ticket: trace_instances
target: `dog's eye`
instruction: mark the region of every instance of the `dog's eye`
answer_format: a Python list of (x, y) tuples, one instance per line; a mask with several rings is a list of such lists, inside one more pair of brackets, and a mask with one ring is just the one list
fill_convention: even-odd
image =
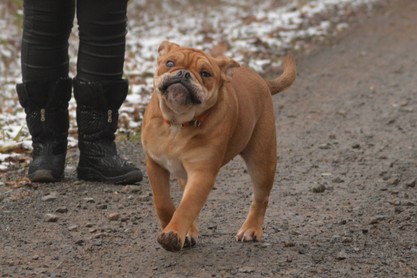
[(211, 74), (207, 71), (203, 71), (199, 74), (203, 77), (211, 77)]
[(175, 66), (175, 64), (172, 60), (168, 60), (166, 63), (166, 67), (171, 68)]

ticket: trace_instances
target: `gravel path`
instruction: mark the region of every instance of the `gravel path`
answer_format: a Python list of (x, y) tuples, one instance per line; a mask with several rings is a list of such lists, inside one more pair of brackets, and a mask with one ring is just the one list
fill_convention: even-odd
[[(7, 174), (8, 182), (0, 185), (0, 277), (7, 277), (414, 277), (417, 272), (417, 56), (417, 2), (412, 0), (394, 0), (371, 17), (357, 16), (357, 27), (333, 44), (321, 47), (298, 59), (299, 76), (294, 86), (284, 93), (274, 97), (276, 111), (280, 162), (265, 224), (265, 233), (263, 242), (242, 244), (234, 241), (234, 235), (245, 218), (251, 195), (249, 178), (240, 159), (236, 159), (222, 170), (218, 182), (200, 216), (201, 237), (196, 248), (170, 254), (158, 246), (156, 238), (160, 230), (153, 208), (150, 188), (146, 179), (141, 184), (121, 187), (77, 181), (74, 174), (77, 152), (71, 151), (68, 159), (67, 178), (64, 182), (50, 185), (32, 184), (16, 179), (23, 174), (24, 169)], [(143, 162), (140, 145), (126, 141), (119, 144), (122, 153), (131, 160)], [(173, 185), (173, 195), (177, 201), (180, 197), (178, 187)]]

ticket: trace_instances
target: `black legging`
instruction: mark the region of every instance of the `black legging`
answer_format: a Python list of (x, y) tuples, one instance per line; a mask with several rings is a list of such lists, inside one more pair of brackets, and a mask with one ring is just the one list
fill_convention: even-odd
[(69, 69), (68, 40), (72, 27), (74, 16), (76, 9), (79, 28), (79, 36), (80, 40), (77, 64), (77, 78), (86, 81), (96, 81), (121, 78), (123, 74), (127, 17), (126, 19), (127, 0), (24, 0), (24, 17), (21, 60), (23, 81), (53, 80), (68, 76)]

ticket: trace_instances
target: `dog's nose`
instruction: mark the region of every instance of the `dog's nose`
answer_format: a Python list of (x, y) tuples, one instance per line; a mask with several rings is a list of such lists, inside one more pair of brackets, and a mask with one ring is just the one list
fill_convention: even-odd
[(185, 78), (183, 79), (190, 80), (191, 78), (191, 74), (187, 71), (185, 70), (181, 70), (177, 72), (176, 76), (180, 78)]

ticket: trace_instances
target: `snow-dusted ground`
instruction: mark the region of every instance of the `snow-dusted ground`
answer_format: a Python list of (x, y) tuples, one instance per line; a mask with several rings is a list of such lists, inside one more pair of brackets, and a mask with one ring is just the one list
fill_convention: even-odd
[[(157, 49), (161, 41), (167, 39), (182, 45), (201, 48), (213, 54), (225, 54), (261, 73), (266, 73), (279, 67), (281, 55), (290, 50), (301, 51), (306, 48), (311, 40), (322, 39), (332, 36), (349, 27), (348, 16), (356, 10), (364, 7), (370, 10), (378, 0), (270, 0), (264, 1), (214, 0), (203, 3), (188, 0), (170, 1), (130, 0), (128, 14), (129, 20), (125, 69), (125, 76), (129, 79), (131, 92), (121, 109), (121, 130), (137, 131), (140, 127), (142, 111), (150, 96)], [(19, 56), (22, 15), (22, 10), (16, 7), (16, 1), (7, 0), (0, 2), (0, 93), (0, 129), (0, 171), (5, 171), (14, 165), (17, 160), (28, 160), (31, 143), (25, 122), (25, 115), (18, 102), (15, 90), (15, 84), (21, 81)], [(75, 75), (76, 54), (78, 40), (75, 26), (70, 39), (71, 77)], [(69, 141), (71, 146), (76, 146), (75, 102), (72, 98), (70, 105), (71, 128)]]

